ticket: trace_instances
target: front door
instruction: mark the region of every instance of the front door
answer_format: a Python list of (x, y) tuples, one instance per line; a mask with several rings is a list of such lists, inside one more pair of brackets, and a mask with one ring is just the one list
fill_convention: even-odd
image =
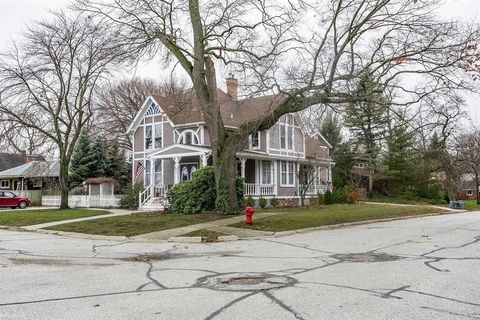
[(186, 163), (184, 164), (180, 164), (181, 181), (183, 182), (184, 181), (191, 180), (192, 178), (192, 173), (196, 171), (198, 167), (198, 163)]

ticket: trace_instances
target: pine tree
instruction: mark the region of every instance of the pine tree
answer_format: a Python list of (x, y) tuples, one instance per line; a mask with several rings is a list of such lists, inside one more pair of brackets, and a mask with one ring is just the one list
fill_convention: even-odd
[(347, 105), (345, 116), (345, 124), (349, 129), (357, 145), (362, 146), (364, 154), (368, 156), (370, 172), (369, 177), (369, 192), (373, 191), (373, 177), (377, 169), (377, 157), (381, 149), (381, 143), (385, 133), (389, 119), (388, 115), (389, 103), (387, 98), (383, 94), (382, 86), (376, 81), (371, 73), (367, 72), (361, 76), (356, 89), (353, 93), (354, 96), (358, 97), (358, 101), (352, 102)]
[(106, 153), (106, 149), (105, 145), (100, 136), (97, 136), (93, 145), (91, 149), (92, 169), (90, 177), (100, 177), (104, 176), (109, 169), (109, 165)]
[(85, 178), (90, 175), (90, 162), (91, 142), (89, 137), (85, 131), (82, 131), (79, 138), (74, 150), (71, 161), (70, 166), (70, 172), (69, 179), (70, 189), (81, 185)]
[(413, 143), (411, 134), (409, 133), (405, 124), (400, 124), (390, 129), (386, 140), (387, 144), (387, 152), (385, 156), (384, 163), (387, 168), (386, 174), (390, 177), (391, 182), (390, 191), (397, 192), (404, 192), (412, 177), (412, 171), (415, 164), (413, 157)]
[(114, 141), (108, 145), (107, 150), (107, 158), (108, 166), (105, 171), (105, 176), (114, 178), (118, 183), (121, 187), (127, 184), (129, 181), (127, 169), (129, 165), (126, 163), (124, 155), (120, 152), (118, 142)]
[(319, 131), (322, 135), (330, 144), (334, 151), (342, 141), (342, 134), (341, 132), (342, 128), (340, 124), (341, 123), (338, 114), (332, 111), (330, 111), (325, 114), (325, 116), (320, 125), (320, 129)]

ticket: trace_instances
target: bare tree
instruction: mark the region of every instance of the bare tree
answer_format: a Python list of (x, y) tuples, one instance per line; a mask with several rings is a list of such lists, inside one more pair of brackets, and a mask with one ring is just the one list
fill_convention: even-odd
[(102, 89), (98, 98), (98, 103), (95, 108), (95, 114), (94, 118), (91, 122), (91, 131), (98, 133), (107, 141), (117, 141), (121, 148), (128, 150), (132, 150), (132, 144), (131, 137), (125, 134), (129, 126), (133, 121), (137, 113), (146, 99), (150, 94), (167, 95), (171, 95), (177, 92), (184, 92), (187, 84), (173, 78), (162, 81), (156, 81), (149, 79), (131, 78), (133, 79), (122, 80), (116, 83), (108, 83)]
[(0, 150), (4, 150), (8, 152), (14, 152), (19, 153), (24, 151), (28, 154), (40, 154), (40, 153), (48, 158), (52, 158), (54, 151), (54, 146), (48, 137), (45, 136), (36, 130), (28, 127), (22, 126), (16, 122), (8, 121), (2, 121), (0, 118), (0, 135), (2, 138), (0, 141)]
[(40, 133), (57, 145), (60, 162), (61, 208), (68, 208), (68, 183), (69, 165), (73, 150), (81, 130), (91, 117), (93, 96), (103, 76), (118, 52), (106, 27), (85, 15), (69, 16), (64, 13), (56, 13), (50, 21), (39, 22), (30, 27), (25, 35), (25, 41), (19, 46), (15, 45), (12, 51), (2, 53), (0, 64), (0, 112), (12, 122)]
[[(98, 14), (117, 25), (132, 56), (149, 55), (161, 55), (167, 62), (176, 61), (190, 79), (202, 109), (211, 139), (217, 191), (217, 209), (224, 211), (237, 210), (235, 175), (235, 154), (252, 132), (269, 128), (284, 114), (299, 111), (320, 103), (335, 105), (364, 99), (351, 93), (359, 76), (367, 70), (386, 87), (398, 90), (403, 98), (402, 104), (410, 103), (439, 90), (451, 88), (468, 88), (463, 62), (474, 57), (474, 53), (465, 49), (478, 40), (478, 31), (455, 22), (441, 22), (435, 14), (440, 1), (370, 0), (299, 1), (210, 0), (201, 2), (197, 0), (182, 1), (122, 0), (79, 0), (76, 7), (92, 14)], [(269, 93), (274, 95), (271, 105), (261, 116), (240, 126), (237, 130), (227, 130), (222, 121), (217, 94), (216, 66), (223, 66), (249, 80), (243, 88), (250, 94)], [(411, 75), (423, 77), (416, 85), (412, 86)]]

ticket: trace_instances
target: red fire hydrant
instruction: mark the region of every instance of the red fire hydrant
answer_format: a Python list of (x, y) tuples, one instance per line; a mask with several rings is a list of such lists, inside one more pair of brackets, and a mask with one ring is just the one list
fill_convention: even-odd
[(253, 213), (254, 215), (255, 209), (253, 207), (249, 206), (247, 206), (245, 210), (246, 214), (245, 216), (245, 220), (246, 224), (251, 224), (253, 223), (252, 219)]

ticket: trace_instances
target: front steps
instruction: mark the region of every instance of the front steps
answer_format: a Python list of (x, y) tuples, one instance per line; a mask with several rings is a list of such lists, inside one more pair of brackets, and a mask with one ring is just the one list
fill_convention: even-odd
[(146, 211), (164, 211), (168, 207), (168, 203), (166, 198), (162, 197), (152, 197), (144, 204), (139, 208), (139, 210)]

